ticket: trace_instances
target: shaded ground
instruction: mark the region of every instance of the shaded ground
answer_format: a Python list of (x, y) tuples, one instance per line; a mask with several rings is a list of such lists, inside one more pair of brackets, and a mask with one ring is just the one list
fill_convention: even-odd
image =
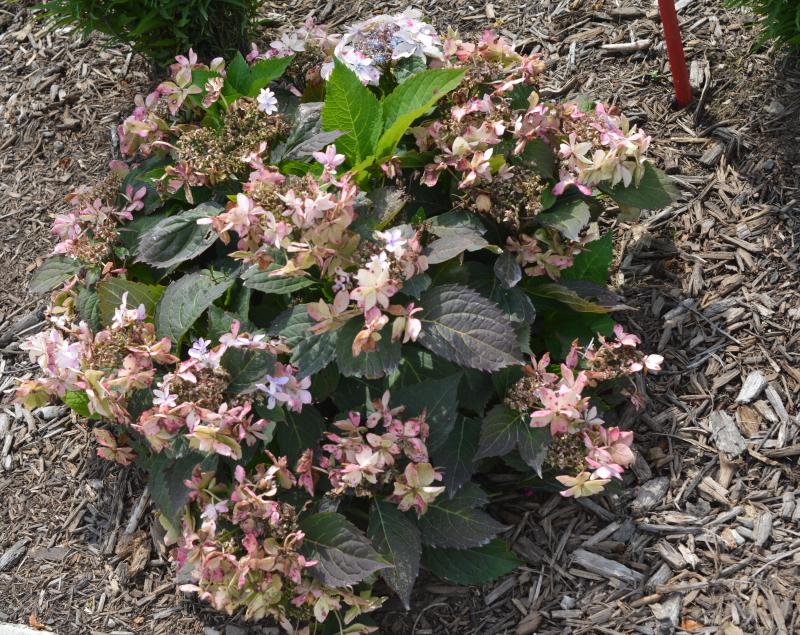
[[(612, 282), (633, 311), (623, 318), (645, 337), (645, 349), (665, 354), (667, 369), (650, 383), (651, 402), (643, 416), (622, 418), (637, 431), (638, 460), (625, 494), (584, 503), (511, 492), (495, 503), (495, 512), (513, 528), (509, 536), (526, 566), (485, 589), (456, 588), (432, 579), (422, 579), (410, 614), (391, 603), (376, 617), (387, 634), (666, 633), (800, 633), (800, 501), (795, 505), (800, 447), (796, 415), (800, 389), (800, 227), (800, 73), (797, 62), (764, 52), (751, 54), (747, 16), (720, 9), (712, 0), (679, 1), (688, 59), (694, 66), (699, 101), (685, 111), (674, 112), (665, 54), (651, 5), (641, 2), (499, 2), (477, 5), (432, 0), (419, 6), (441, 29), (454, 24), (474, 34), (491, 25), (529, 50), (540, 47), (551, 61), (552, 92), (589, 94), (615, 102), (656, 138), (655, 157), (677, 179), (683, 193), (679, 203), (631, 225), (617, 222), (618, 266)], [(6, 405), (0, 417), (0, 620), (41, 623), (64, 635), (113, 632), (193, 634), (226, 624), (179, 597), (146, 515), (124, 534), (143, 489), (137, 475), (95, 460), (86, 427), (57, 409), (30, 419)], [(3, 334), (43, 300), (26, 295), (24, 279), (47, 250), (49, 219), (69, 189), (102, 173), (109, 157), (110, 126), (129, 110), (133, 94), (147, 86), (142, 64), (67, 34), (47, 34), (20, 9), (0, 9), (0, 267), (0, 403), (8, 403), (15, 379), (32, 370)], [(313, 8), (321, 21), (337, 24), (374, 13), (405, 8), (402, 4), (335, 3), (300, 2), (285, 11), (298, 20)], [(770, 387), (749, 404), (734, 403), (745, 378), (752, 370), (762, 372)], [(644, 50), (622, 56), (607, 56), (600, 45), (650, 39)], [(711, 434), (726, 421), (724, 412), (749, 445), (736, 447), (736, 433)], [(228, 624), (227, 634), (243, 632)]]

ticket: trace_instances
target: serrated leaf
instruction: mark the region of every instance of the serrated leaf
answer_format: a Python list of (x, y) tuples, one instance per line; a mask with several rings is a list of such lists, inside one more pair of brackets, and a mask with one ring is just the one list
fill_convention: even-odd
[(99, 297), (96, 291), (90, 288), (84, 287), (79, 292), (76, 302), (76, 306), (80, 319), (87, 322), (92, 331), (99, 331), (101, 328), (99, 308)]
[(398, 86), (384, 101), (383, 110), (384, 119), (383, 132), (378, 142), (375, 153), (378, 158), (391, 156), (399, 141), (414, 121), (425, 113), (443, 96), (458, 86), (465, 73), (465, 69), (433, 69), (426, 70), (411, 77)]
[(421, 294), (429, 288), (432, 282), (430, 276), (424, 273), (416, 275), (409, 279), (403, 282), (401, 290), (403, 294), (404, 294), (418, 300), (421, 296)]
[(234, 313), (226, 311), (213, 305), (209, 307), (209, 322), (208, 337), (214, 341), (218, 341), (221, 335), (230, 332), (232, 325), (234, 321), (239, 321), (241, 331), (252, 334), (257, 330), (255, 326), (247, 320)]
[(487, 413), (481, 426), (479, 445), (474, 460), (497, 456), (502, 457), (517, 449), (525, 462), (533, 468), (541, 476), (543, 463), (549, 443), (549, 434), (546, 428), (531, 428), (528, 422), (517, 412), (503, 404), (499, 404)]
[(168, 286), (157, 306), (154, 320), (159, 337), (169, 337), (174, 345), (178, 342), (215, 300), (228, 290), (234, 283), (237, 278), (233, 275), (214, 274), (214, 276), (199, 272), (186, 275)]
[(430, 546), (463, 549), (472, 548), (486, 544), (501, 532), (508, 528), (499, 523), (488, 514), (477, 507), (485, 503), (485, 495), (476, 484), (467, 483), (450, 499), (440, 496), (429, 504), (427, 512), (418, 520), (423, 544)]
[(61, 255), (57, 255), (45, 260), (43, 264), (35, 271), (31, 279), (29, 287), (31, 293), (44, 293), (50, 291), (80, 271), (83, 266), (79, 260)]
[(310, 405), (305, 405), (299, 413), (287, 410), (285, 414), (285, 420), (278, 423), (275, 432), (280, 448), (280, 453), (287, 456), (293, 466), (304, 450), (316, 447), (321, 438), (325, 428), (325, 421), (317, 409)]
[(188, 500), (189, 488), (185, 485), (185, 481), (190, 478), (195, 465), (207, 470), (214, 469), (217, 459), (216, 455), (205, 456), (201, 454), (192, 452), (180, 458), (174, 459), (168, 456), (166, 452), (153, 454), (146, 462), (151, 497), (157, 508), (174, 526), (182, 509)]
[(198, 225), (197, 220), (219, 214), (225, 208), (217, 203), (206, 202), (192, 209), (162, 220), (143, 233), (139, 239), (138, 260), (155, 267), (166, 269), (180, 264), (198, 256), (208, 249), (217, 239), (217, 234), (207, 225)]
[(404, 417), (413, 417), (418, 415), (425, 409), (427, 413), (426, 420), (430, 428), (430, 433), (427, 443), (428, 448), (432, 450), (439, 447), (447, 438), (456, 420), (458, 403), (457, 396), (462, 373), (457, 373), (442, 379), (428, 379), (422, 382), (393, 389), (391, 395), (394, 405), (405, 405)]
[(227, 66), (226, 71), (225, 85), (241, 95), (246, 95), (250, 84), (250, 69), (245, 59), (239, 51), (233, 59)]
[(295, 160), (304, 160), (309, 158), (315, 153), (322, 151), (328, 146), (335, 143), (337, 139), (344, 134), (340, 131), (330, 131), (326, 132), (320, 132), (302, 141), (286, 153), (284, 160), (290, 161)]
[(435, 240), (428, 245), (425, 250), (425, 254), (429, 264), (438, 264), (459, 256), (465, 251), (475, 251), (486, 247), (489, 243), (478, 233), (468, 228), (464, 228), (458, 231), (451, 231), (442, 237)]
[(439, 237), (443, 237), (455, 232), (456, 233), (466, 230), (471, 230), (481, 235), (485, 234), (487, 230), (477, 215), (461, 210), (454, 210), (434, 216), (426, 223), (427, 229), (433, 234)]
[(401, 84), (420, 72), (427, 68), (427, 60), (423, 57), (415, 55), (410, 57), (402, 58), (394, 65), (393, 72), (398, 84)]
[(132, 392), (127, 401), (126, 408), (133, 421), (138, 420), (142, 413), (152, 407), (153, 395), (152, 391), (148, 389), (137, 389)]
[(549, 179), (553, 178), (555, 171), (555, 160), (552, 148), (547, 143), (540, 139), (536, 139), (527, 143), (519, 158), (524, 163), (533, 167), (540, 177), (544, 179)]
[(272, 264), (268, 268), (263, 270), (255, 265), (251, 267), (243, 274), (244, 286), (261, 292), (267, 294), (284, 294), (291, 293), (316, 284), (313, 280), (305, 276), (275, 276), (270, 274), (282, 267), (277, 264)]
[(376, 350), (371, 352), (362, 351), (359, 356), (353, 356), (352, 349), (353, 340), (364, 324), (360, 318), (350, 319), (339, 331), (336, 343), (336, 362), (342, 374), (346, 377), (363, 377), (369, 379), (375, 379), (380, 378), (393, 371), (398, 367), (401, 357), (401, 345), (399, 341), (391, 342), (391, 330), (388, 325), (382, 329), (380, 333), (381, 337)]
[(394, 505), (375, 498), (370, 506), (368, 535), (374, 547), (394, 567), (381, 570), (380, 575), (393, 590), (397, 593), (407, 610), (410, 608), (411, 595), (414, 583), (418, 575), (422, 550), (419, 531), (415, 524)]
[(294, 55), (283, 57), (277, 57), (261, 60), (249, 67), (249, 72), (247, 77), (248, 83), (245, 91), (238, 91), (248, 96), (252, 97), (256, 97), (262, 88), (264, 88), (271, 82), (281, 77), (294, 58)]
[(439, 549), (427, 547), (423, 547), (423, 563), (430, 571), (441, 578), (463, 585), (482, 585), (509, 573), (522, 564), (510, 550), (504, 541), (497, 539), (481, 547), (463, 550), (453, 549)]
[(326, 332), (318, 335), (313, 333), (310, 329), (316, 323), (308, 313), (307, 304), (302, 304), (293, 307), (284, 312), (270, 325), (269, 332), (274, 335), (280, 335), (288, 346), (292, 349), (291, 363), (299, 369), (298, 376), (303, 377), (309, 376), (318, 372), (330, 363), (336, 357), (336, 343), (339, 337), (339, 330)]
[(547, 456), (551, 439), (550, 432), (548, 427), (542, 427), (534, 428), (528, 427), (527, 431), (521, 433), (517, 449), (523, 461), (535, 471), (540, 478), (542, 477), (542, 469)]
[(345, 134), (337, 140), (337, 149), (346, 155), (352, 165), (365, 159), (374, 153), (375, 145), (381, 132), (382, 114), (382, 105), (373, 94), (346, 65), (335, 59), (333, 72), (326, 85), (326, 98), (322, 113), (323, 130), (328, 131), (340, 131)]
[(127, 307), (135, 308), (143, 304), (147, 315), (152, 316), (159, 301), (166, 287), (155, 285), (149, 285), (120, 278), (109, 278), (97, 284), (97, 289), (100, 319), (102, 324), (108, 325), (112, 322), (115, 310), (121, 306), (123, 296), (127, 291)]
[(442, 468), (443, 476), (443, 481), (448, 495), (451, 499), (461, 487), (470, 480), (474, 472), (474, 459), (477, 451), (481, 427), (479, 421), (459, 416), (446, 440), (437, 450), (433, 451), (434, 464)]
[(338, 369), (335, 364), (330, 364), (314, 374), (312, 378), (311, 392), (313, 401), (319, 403), (331, 397), (338, 388), (341, 377)]
[(591, 216), (589, 207), (583, 200), (577, 199), (560, 203), (550, 211), (539, 214), (535, 219), (541, 224), (555, 229), (561, 233), (567, 239), (574, 241), (580, 240), (580, 232), (588, 225)]
[[(531, 300), (518, 285), (510, 289), (504, 287), (497, 276), (484, 265), (476, 262), (466, 262), (464, 267), (468, 272), (470, 286), (493, 302), (515, 322), (522, 322), (526, 324), (532, 324), (536, 316), (536, 310)], [(515, 324), (516, 329), (519, 324)]]
[(300, 551), (308, 558), (319, 562), (308, 571), (323, 584), (334, 587), (357, 584), (376, 572), (391, 566), (372, 546), (364, 534), (354, 525), (343, 516), (334, 512), (322, 512), (301, 519), (299, 525), (305, 536)]
[(522, 270), (513, 253), (505, 251), (497, 258), (494, 264), (493, 269), (496, 276), (504, 288), (510, 289), (516, 286), (522, 278)]
[(487, 373), (471, 369), (464, 369), (464, 376), (459, 387), (459, 394), (458, 396), (460, 407), (467, 410), (482, 416), (488, 402), (491, 398), (493, 393), (493, 386), (491, 376)]
[(269, 326), (268, 331), (270, 335), (280, 335), (291, 348), (306, 338), (310, 335), (310, 328), (315, 322), (309, 314), (307, 308), (309, 304), (300, 304), (291, 307), (280, 314), (275, 319)]
[(89, 398), (86, 392), (82, 390), (73, 390), (65, 392), (63, 399), (64, 404), (83, 417), (90, 417), (91, 414), (88, 406)]
[(607, 232), (604, 236), (597, 240), (591, 242), (584, 246), (579, 254), (574, 257), (572, 266), (561, 271), (561, 279), (574, 280), (587, 280), (602, 284), (608, 283), (609, 269), (613, 259), (613, 237), (611, 232)]
[(391, 186), (387, 186), (374, 189), (366, 195), (372, 202), (371, 215), (375, 220), (375, 224), (373, 228), (381, 230), (388, 226), (391, 222), (403, 208), (408, 200), (408, 196), (405, 190), (402, 188)]
[(230, 373), (230, 380), (226, 390), (235, 393), (248, 393), (255, 390), (255, 385), (264, 381), (265, 376), (273, 371), (276, 359), (272, 353), (262, 350), (253, 350), (233, 348), (229, 348), (224, 354), (221, 360), (221, 365)]
[(425, 310), (421, 315), (422, 331), (419, 337), (419, 343), (438, 355), (465, 367), (481, 370), (494, 371), (509, 365), (519, 363), (522, 357), (511, 320), (492, 302), (471, 289), (458, 285), (452, 284), (430, 288), (422, 297), (420, 304)]
[(475, 459), (506, 455), (515, 448), (520, 437), (520, 431), (525, 427), (529, 427), (522, 419), (519, 413), (500, 403), (487, 413), (483, 421), (481, 428), (479, 447)]
[(141, 236), (154, 226), (166, 218), (165, 213), (161, 213), (146, 215), (138, 215), (131, 221), (117, 228), (118, 234), (120, 242), (128, 251), (132, 255), (136, 254)]
[(339, 334), (336, 330), (325, 332), (321, 334), (311, 334), (296, 344), (292, 349), (291, 364), (298, 368), (298, 378), (315, 375), (336, 358), (336, 342)]
[(285, 143), (272, 150), (270, 156), (271, 161), (276, 162), (302, 161), (308, 158), (315, 152), (320, 151), (340, 137), (343, 133), (339, 131), (322, 132), (322, 122), (321, 118), (323, 102), (310, 102), (300, 104), (291, 130)]
[(679, 194), (677, 188), (667, 175), (657, 169), (652, 163), (646, 162), (644, 174), (638, 186), (624, 187), (621, 183), (612, 188), (601, 186), (599, 188), (621, 205), (643, 209), (661, 209), (679, 198)]
[(583, 298), (574, 291), (562, 285), (555, 283), (535, 283), (526, 286), (526, 292), (531, 296), (549, 299), (565, 305), (578, 312), (587, 313), (608, 313), (611, 309), (592, 302)]

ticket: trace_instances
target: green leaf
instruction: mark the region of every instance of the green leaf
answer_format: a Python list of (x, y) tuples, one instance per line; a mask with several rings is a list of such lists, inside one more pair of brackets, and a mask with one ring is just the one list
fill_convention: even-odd
[(495, 275), (505, 289), (510, 289), (516, 286), (522, 278), (522, 270), (513, 253), (505, 251), (496, 260), (493, 267)]
[(86, 392), (82, 390), (73, 390), (65, 392), (63, 399), (64, 404), (65, 404), (79, 415), (85, 417), (90, 417), (91, 415), (88, 405), (89, 401), (89, 398)]
[(212, 303), (230, 288), (236, 280), (235, 276), (217, 273), (214, 278), (206, 273), (197, 272), (187, 275), (179, 279), (168, 286), (157, 306), (154, 320), (159, 337), (169, 337), (174, 346), (209, 307)]
[(152, 455), (146, 463), (151, 496), (157, 508), (166, 518), (173, 525), (177, 524), (179, 514), (188, 500), (189, 489), (184, 482), (191, 477), (194, 466), (201, 466), (204, 470), (214, 469), (217, 459), (216, 455), (207, 456), (192, 452), (178, 459), (174, 459), (168, 456), (166, 451)]
[(644, 174), (638, 186), (624, 187), (621, 183), (611, 188), (601, 185), (600, 189), (621, 205), (643, 209), (661, 209), (679, 198), (679, 194), (677, 188), (667, 175), (657, 169), (652, 163), (646, 162)]
[(327, 83), (325, 104), (322, 111), (323, 129), (327, 131), (337, 130), (346, 133), (337, 140), (337, 149), (345, 154), (352, 165), (367, 158), (374, 153), (375, 145), (381, 132), (382, 112), (381, 104), (369, 89), (365, 87), (354, 73), (336, 58), (333, 72)]
[(101, 329), (99, 309), (99, 297), (97, 291), (86, 287), (82, 287), (79, 293), (76, 301), (76, 305), (80, 319), (87, 322), (90, 328), (95, 332)]
[(405, 405), (404, 417), (411, 417), (418, 416), (424, 409), (427, 413), (426, 420), (430, 428), (430, 435), (426, 445), (432, 450), (442, 445), (447, 438), (456, 420), (458, 403), (458, 389), (462, 374), (460, 372), (442, 379), (428, 379), (420, 383), (407, 385), (392, 391), (392, 402), (396, 405)]
[(285, 414), (285, 420), (278, 423), (276, 430), (276, 435), (280, 448), (280, 452), (288, 457), (293, 466), (304, 450), (316, 447), (325, 429), (325, 421), (317, 409), (310, 405), (305, 405), (299, 413), (287, 410)]
[(400, 85), (418, 73), (425, 70), (427, 66), (426, 58), (414, 55), (410, 57), (402, 58), (398, 60), (393, 69), (394, 77)]
[(545, 142), (541, 139), (536, 139), (527, 143), (519, 158), (524, 163), (532, 166), (541, 178), (546, 179), (550, 179), (554, 177), (555, 169), (555, 160), (552, 148)]
[(341, 377), (338, 367), (334, 364), (330, 364), (314, 374), (312, 378), (311, 392), (313, 401), (318, 403), (324, 401), (333, 395), (338, 388)]
[(370, 507), (368, 535), (374, 547), (394, 567), (381, 570), (380, 575), (390, 587), (397, 593), (407, 610), (410, 608), (411, 595), (414, 583), (418, 575), (422, 549), (419, 531), (415, 524), (394, 505), (387, 502), (375, 499)]
[(499, 404), (487, 413), (481, 426), (479, 446), (474, 460), (498, 456), (502, 457), (517, 449), (525, 462), (533, 468), (541, 476), (543, 463), (549, 443), (549, 434), (547, 428), (531, 428), (528, 422), (517, 412), (503, 404)]
[(393, 371), (398, 367), (401, 357), (401, 345), (399, 341), (391, 342), (391, 328), (387, 325), (380, 332), (381, 337), (376, 350), (371, 352), (362, 351), (359, 356), (353, 356), (352, 349), (353, 340), (364, 324), (360, 318), (350, 319), (340, 330), (336, 343), (336, 360), (341, 373), (346, 377), (363, 377), (369, 379), (375, 379), (380, 378)]
[(222, 335), (230, 332), (233, 321), (239, 321), (241, 331), (253, 334), (257, 330), (255, 326), (241, 316), (231, 312), (226, 311), (216, 306), (212, 305), (209, 309), (209, 322), (208, 337), (217, 342)]
[(391, 566), (373, 547), (361, 531), (343, 516), (334, 512), (322, 512), (301, 519), (299, 525), (305, 536), (300, 552), (308, 558), (319, 562), (308, 571), (325, 585), (335, 587), (358, 584), (376, 572)]
[(298, 369), (297, 378), (315, 375), (333, 361), (336, 355), (336, 344), (339, 332), (338, 331), (328, 331), (321, 334), (311, 334), (293, 347), (290, 362)]
[(433, 241), (426, 247), (425, 252), (429, 264), (438, 264), (459, 256), (465, 251), (476, 251), (485, 247), (489, 244), (480, 234), (468, 228), (464, 228), (458, 231), (453, 231), (449, 232), (444, 236)]
[[(536, 310), (530, 298), (517, 286), (510, 288), (505, 288), (496, 272), (491, 272), (486, 266), (476, 262), (466, 262), (464, 268), (469, 272), (469, 283), (471, 287), (493, 302), (516, 323), (532, 324), (536, 316)], [(519, 324), (515, 324), (516, 329)]]
[(609, 269), (613, 259), (613, 237), (610, 231), (599, 239), (591, 242), (584, 246), (579, 254), (574, 257), (573, 264), (570, 268), (561, 271), (561, 278), (569, 280), (587, 280), (606, 285), (609, 275)]
[(283, 294), (292, 293), (301, 289), (311, 286), (316, 283), (311, 278), (304, 276), (291, 276), (293, 277), (271, 275), (271, 273), (281, 268), (281, 265), (273, 264), (266, 269), (262, 270), (256, 265), (252, 266), (243, 274), (244, 286), (261, 292), (267, 294)]
[(431, 288), (423, 295), (420, 304), (426, 309), (421, 315), (422, 331), (419, 337), (419, 343), (438, 355), (465, 367), (481, 370), (494, 371), (509, 365), (519, 363), (522, 356), (512, 322), (495, 304), (471, 289), (459, 285), (451, 284)]
[(233, 348), (229, 348), (224, 354), (221, 360), (221, 365), (230, 373), (230, 381), (226, 391), (237, 393), (248, 393), (255, 390), (255, 384), (263, 382), (266, 375), (274, 370), (276, 358), (273, 354), (263, 350), (252, 350)]
[(611, 335), (615, 322), (609, 314), (591, 313), (581, 313), (574, 311), (565, 311), (562, 304), (551, 302), (551, 306), (544, 308), (540, 313), (542, 326), (540, 335), (541, 341), (536, 343), (536, 348), (550, 351), (551, 355), (554, 359), (563, 359), (570, 349), (572, 342), (577, 339), (585, 343), (596, 337), (598, 333), (607, 336)]
[(464, 369), (464, 376), (459, 388), (459, 403), (462, 408), (482, 416), (488, 402), (492, 396), (493, 390), (491, 375), (472, 369)]
[(428, 230), (433, 234), (439, 237), (444, 237), (454, 233), (460, 233), (467, 229), (471, 230), (481, 235), (485, 234), (487, 230), (477, 215), (461, 210), (454, 210), (432, 217), (426, 224)]
[(339, 131), (322, 132), (322, 122), (321, 115), (324, 104), (320, 102), (300, 103), (292, 128), (284, 144), (278, 146), (270, 152), (270, 160), (275, 163), (281, 162), (283, 169), (290, 162), (307, 160), (315, 152), (321, 151), (330, 144), (334, 143), (343, 133)]
[(559, 204), (552, 210), (540, 214), (535, 218), (540, 224), (556, 229), (566, 238), (573, 241), (580, 241), (580, 233), (588, 224), (590, 220), (590, 210), (588, 205), (581, 199), (573, 199)]
[(474, 472), (474, 459), (477, 451), (481, 426), (479, 421), (459, 416), (453, 428), (445, 441), (438, 450), (432, 452), (435, 465), (441, 467), (443, 472), (443, 483), (447, 489), (447, 493), (451, 499), (463, 485), (470, 480)]
[(531, 106), (529, 99), (531, 94), (534, 92), (534, 87), (523, 83), (515, 85), (510, 92), (511, 100), (511, 108), (514, 110), (528, 110)]
[(378, 158), (391, 156), (399, 141), (415, 120), (427, 112), (443, 96), (458, 86), (466, 71), (465, 69), (433, 69), (426, 70), (411, 77), (399, 85), (384, 101), (383, 110), (384, 117), (383, 132), (378, 142), (375, 153)]
[(310, 328), (315, 322), (309, 314), (307, 308), (309, 304), (298, 304), (281, 313), (270, 325), (268, 330), (271, 335), (280, 335), (288, 346), (293, 347), (311, 335)]
[(123, 294), (127, 293), (127, 308), (136, 308), (143, 303), (147, 315), (152, 316), (159, 300), (164, 292), (165, 288), (159, 285), (148, 285), (120, 278), (109, 278), (97, 284), (97, 289), (100, 319), (102, 324), (107, 325), (111, 324), (116, 309), (121, 306)]
[(211, 202), (206, 202), (192, 209), (164, 219), (143, 233), (139, 239), (138, 260), (155, 267), (166, 269), (195, 258), (208, 249), (217, 239), (217, 235), (209, 225), (198, 225), (197, 220), (219, 214), (224, 209), (221, 205)]
[(427, 512), (418, 520), (423, 544), (434, 547), (442, 547), (464, 549), (480, 546), (488, 543), (500, 532), (505, 531), (507, 527), (499, 523), (488, 514), (476, 507), (485, 505), (487, 501), (484, 492), (474, 483), (467, 483), (450, 499), (441, 496), (429, 504)]
[(558, 302), (565, 305), (578, 312), (589, 313), (608, 313), (610, 309), (590, 301), (583, 298), (574, 291), (562, 285), (555, 283), (534, 283), (526, 285), (526, 291), (530, 296), (544, 298)]
[(522, 564), (510, 550), (504, 541), (497, 539), (484, 546), (466, 550), (423, 547), (423, 563), (434, 574), (449, 581), (464, 585), (482, 585), (511, 572)]
[(432, 282), (430, 276), (424, 273), (416, 275), (402, 283), (401, 290), (403, 294), (418, 300), (423, 292), (429, 288)]
[[(295, 56), (288, 56), (284, 57), (276, 57), (258, 61), (249, 68), (249, 83), (246, 88), (246, 91), (238, 91), (250, 97), (257, 97), (258, 93), (271, 82), (283, 75), (286, 69), (293, 60)], [(230, 68), (227, 73), (230, 74)]]
[(34, 273), (31, 279), (30, 288), (31, 293), (44, 293), (50, 291), (80, 271), (83, 266), (79, 260), (61, 255), (57, 255), (46, 260)]
[(336, 343), (339, 336), (339, 330), (326, 332), (318, 335), (313, 333), (310, 329), (316, 323), (308, 312), (306, 303), (295, 306), (279, 315), (270, 326), (270, 333), (280, 335), (288, 346), (292, 348), (291, 363), (299, 369), (298, 376), (303, 377), (313, 375), (321, 370), (335, 358), (336, 352)]
[(133, 220), (118, 228), (118, 234), (121, 244), (127, 249), (130, 254), (135, 254), (138, 250), (140, 240), (142, 235), (166, 218), (165, 213), (161, 212), (156, 214), (144, 215), (135, 216)]
[(227, 66), (225, 84), (241, 95), (247, 95), (250, 84), (250, 70), (245, 58), (238, 51), (232, 62)]

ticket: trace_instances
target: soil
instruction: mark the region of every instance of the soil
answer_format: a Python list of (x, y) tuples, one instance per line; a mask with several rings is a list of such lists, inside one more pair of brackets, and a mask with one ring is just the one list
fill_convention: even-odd
[[(421, 578), (409, 613), (391, 599), (375, 617), (385, 634), (439, 635), (561, 633), (800, 633), (800, 532), (798, 402), (800, 398), (800, 65), (797, 58), (778, 51), (754, 49), (753, 16), (722, 8), (713, 0), (679, 0), (678, 11), (695, 86), (696, 102), (681, 111), (673, 106), (669, 70), (656, 9), (641, 0), (580, 2), (499, 2), (472, 5), (448, 0), (430, 0), (417, 5), (441, 30), (453, 26), (471, 35), (492, 27), (526, 50), (541, 50), (550, 62), (551, 95), (589, 94), (616, 104), (654, 137), (653, 155), (681, 187), (681, 199), (669, 208), (611, 226), (618, 247), (612, 287), (632, 309), (618, 317), (644, 338), (643, 348), (666, 356), (665, 371), (648, 379), (650, 401), (643, 413), (624, 412), (620, 422), (636, 431), (637, 463), (622, 494), (572, 502), (555, 495), (513, 491), (493, 501), (493, 513), (512, 527), (507, 536), (525, 566), (485, 588), (455, 587), (432, 578)], [(145, 63), (99, 38), (48, 29), (23, 5), (5, 4), (0, 16), (0, 372), (0, 620), (39, 626), (64, 635), (95, 633), (241, 634), (278, 632), (268, 625), (247, 626), (235, 617), (216, 616), (176, 591), (173, 572), (148, 513), (136, 518), (135, 508), (147, 509), (140, 474), (97, 460), (86, 424), (57, 407), (29, 415), (10, 404), (16, 382), (34, 370), (18, 349), (17, 336), (38, 327), (45, 299), (26, 292), (28, 275), (50, 251), (49, 222), (70, 189), (101, 176), (112, 155), (111, 130), (150, 83)], [(306, 0), (288, 6), (270, 5), (278, 20), (298, 23), (312, 10), (319, 21), (334, 25), (407, 6), (401, 3), (317, 3)], [(768, 386), (748, 403), (736, 403), (745, 380), (753, 372)], [(645, 41), (638, 50), (614, 55), (602, 45)]]

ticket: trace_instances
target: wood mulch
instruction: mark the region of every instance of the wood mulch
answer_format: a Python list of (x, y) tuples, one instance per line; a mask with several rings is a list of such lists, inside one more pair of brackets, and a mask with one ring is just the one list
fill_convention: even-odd
[[(421, 578), (410, 613), (391, 600), (377, 616), (382, 633), (399, 635), (577, 633), (724, 633), (800, 633), (800, 532), (798, 404), (800, 393), (800, 67), (797, 60), (771, 51), (752, 52), (751, 17), (719, 7), (713, 0), (679, 0), (677, 4), (698, 101), (683, 112), (672, 109), (669, 72), (655, 9), (641, 0), (581, 2), (499, 2), (471, 5), (448, 0), (429, 0), (418, 5), (441, 29), (454, 25), (473, 35), (490, 26), (528, 50), (542, 50), (550, 61), (551, 95), (587, 94), (615, 102), (655, 138), (653, 154), (676, 180), (683, 194), (677, 204), (633, 222), (613, 224), (619, 250), (612, 284), (632, 310), (619, 317), (645, 339), (644, 349), (665, 355), (665, 371), (647, 381), (650, 401), (644, 413), (624, 412), (620, 422), (636, 429), (637, 461), (623, 494), (578, 502), (551, 495), (511, 492), (494, 502), (494, 513), (513, 527), (508, 536), (524, 567), (483, 589), (455, 587), (429, 577)], [(140, 475), (96, 460), (86, 425), (55, 406), (30, 417), (10, 404), (14, 383), (34, 370), (17, 348), (18, 332), (37, 328), (44, 299), (27, 295), (25, 279), (49, 249), (49, 219), (70, 189), (101, 174), (110, 157), (110, 127), (129, 111), (133, 94), (149, 87), (144, 65), (124, 52), (65, 32), (49, 33), (20, 5), (0, 8), (0, 269), (0, 502), (0, 620), (41, 625), (64, 635), (94, 633), (277, 633), (268, 626), (251, 627), (212, 614), (177, 594), (159, 536), (149, 518)], [(308, 0), (270, 9), (296, 23), (312, 9), (321, 21), (336, 24), (407, 6), (399, 2), (316, 3)]]

